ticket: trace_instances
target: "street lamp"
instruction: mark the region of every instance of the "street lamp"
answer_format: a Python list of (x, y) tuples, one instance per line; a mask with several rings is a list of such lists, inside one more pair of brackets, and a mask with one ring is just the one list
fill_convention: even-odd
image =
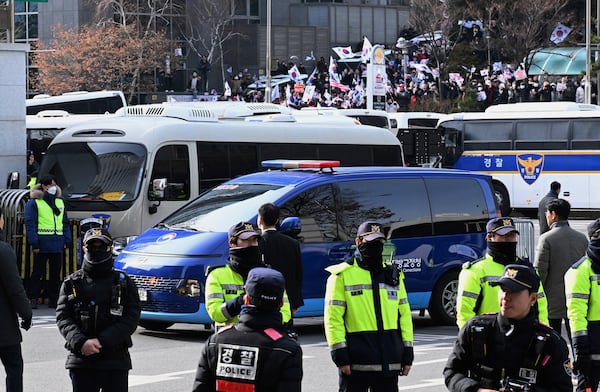
[(490, 41), (491, 37), (490, 30), (491, 29), (488, 28), (484, 29), (485, 34), (484, 38), (486, 39), (487, 47), (487, 60), (488, 66), (491, 66), (490, 46)]
[(397, 40), (396, 47), (400, 49), (401, 53), (403, 56), (403, 64), (404, 82), (406, 85), (408, 63), (408, 59), (409, 49), (412, 45), (410, 41), (408, 41), (403, 37), (399, 37)]

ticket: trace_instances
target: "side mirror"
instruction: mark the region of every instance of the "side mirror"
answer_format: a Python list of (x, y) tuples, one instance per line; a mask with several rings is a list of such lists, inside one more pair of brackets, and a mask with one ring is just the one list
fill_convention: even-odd
[(152, 180), (152, 188), (150, 194), (150, 199), (159, 201), (165, 199), (165, 190), (167, 187), (167, 179), (165, 178), (159, 178), (161, 179), (156, 179)]
[(19, 181), (20, 177), (19, 173), (15, 171), (9, 174), (7, 179), (6, 186), (7, 189), (18, 189), (19, 187)]

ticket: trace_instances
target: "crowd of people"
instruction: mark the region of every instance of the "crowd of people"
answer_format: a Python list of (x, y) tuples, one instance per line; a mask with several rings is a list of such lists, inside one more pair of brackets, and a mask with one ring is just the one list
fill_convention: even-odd
[[(528, 76), (522, 68), (498, 64), (478, 70), (474, 67), (464, 67), (458, 72), (451, 72), (448, 78), (440, 81), (438, 74), (426, 45), (412, 46), (412, 55), (406, 57), (408, 64), (404, 67), (402, 54), (392, 52), (386, 65), (387, 82), (386, 111), (415, 111), (429, 99), (433, 105), (441, 100), (457, 102), (469, 99), (477, 102), (476, 107), (482, 110), (491, 105), (524, 102), (543, 102), (568, 101), (583, 103), (585, 80), (572, 76)], [(272, 94), (272, 102), (280, 102), (294, 107), (311, 106), (333, 106), (339, 108), (366, 108), (366, 64), (361, 62), (338, 60), (336, 66), (340, 83), (330, 83), (332, 65), (322, 56), (319, 60), (311, 61), (312, 68), (302, 63), (278, 61), (272, 76), (287, 75), (291, 68), (296, 66), (300, 74), (309, 75), (302, 83), (315, 86), (315, 93), (311, 98), (303, 100), (303, 89), (294, 89), (294, 81), (274, 86), (278, 91)], [(248, 88), (259, 79), (255, 75), (251, 75), (246, 69), (230, 77), (228, 82), (232, 88), (231, 96), (222, 97), (222, 99), (244, 100), (248, 102), (262, 102), (264, 98), (264, 87)]]

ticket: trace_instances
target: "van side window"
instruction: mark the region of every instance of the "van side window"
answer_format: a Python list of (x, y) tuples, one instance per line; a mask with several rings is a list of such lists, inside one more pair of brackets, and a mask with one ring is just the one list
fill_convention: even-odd
[(480, 233), (485, 231), (486, 222), (489, 218), (489, 212), (483, 191), (480, 183), (473, 179), (461, 178), (429, 178), (425, 180), (430, 200), (433, 218), (434, 228), (434, 235), (444, 235), (474, 233)]
[(333, 189), (332, 185), (321, 185), (300, 194), (284, 204), (280, 209), (281, 219), (290, 216), (295, 216), (300, 218), (302, 228), (299, 235), (303, 243), (316, 243), (338, 241), (338, 228), (335, 207)]
[(153, 166), (151, 179), (166, 178), (168, 185), (165, 194), (165, 200), (178, 201), (190, 199), (190, 179), (189, 156), (188, 147), (185, 145), (168, 145), (160, 148), (156, 154)]
[(235, 143), (213, 142), (197, 142), (199, 174), (200, 193), (227, 180), (258, 169), (257, 154), (257, 146), (253, 143)]
[(382, 224), (388, 238), (399, 238), (428, 236), (432, 234), (431, 216), (429, 208), (425, 186), (422, 178), (407, 178), (405, 179), (387, 179), (348, 181), (339, 183), (339, 207), (341, 224), (340, 229), (344, 234), (345, 240), (351, 240), (355, 237), (358, 226), (366, 220), (375, 220)]

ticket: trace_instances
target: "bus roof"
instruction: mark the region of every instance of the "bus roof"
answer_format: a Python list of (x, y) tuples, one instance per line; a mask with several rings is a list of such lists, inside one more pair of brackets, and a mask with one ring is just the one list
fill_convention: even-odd
[(33, 115), (26, 115), (26, 129), (63, 129), (73, 125), (88, 121), (109, 118), (115, 114), (70, 114), (61, 110), (45, 110)]
[[(176, 115), (176, 111), (165, 110), (161, 113), (149, 114), (138, 108), (129, 110), (129, 114), (124, 115), (124, 111), (120, 111), (116, 116), (80, 123), (66, 129), (55, 138), (52, 144), (71, 142), (94, 141), (139, 143), (143, 141), (150, 150), (166, 140), (194, 140), (212, 142), (226, 141), (231, 142), (295, 143), (348, 144), (395, 145), (401, 146), (399, 140), (390, 132), (382, 128), (360, 125), (349, 127), (345, 124), (327, 123), (323, 124), (304, 122), (249, 122), (223, 121), (203, 112), (207, 116), (199, 120), (193, 118), (187, 119), (182, 115)], [(140, 105), (157, 107), (161, 105)], [(185, 108), (181, 107), (180, 113), (183, 113)]]
[(492, 105), (484, 111), (488, 113), (495, 112), (530, 112), (541, 111), (545, 112), (566, 111), (596, 111), (600, 110), (600, 106), (596, 105), (586, 104), (571, 102), (521, 102), (523, 103), (508, 104)]
[(454, 113), (446, 115), (439, 119), (438, 126), (439, 126), (448, 121), (465, 121), (498, 120), (505, 120), (518, 119), (522, 120), (527, 119), (571, 119), (600, 118), (600, 111), (594, 110), (584, 110), (582, 111), (512, 111), (468, 112)]
[(26, 100), (26, 106), (36, 106), (57, 103), (70, 102), (80, 100), (94, 99), (106, 97), (119, 96), (125, 102), (124, 96), (122, 92), (116, 90), (112, 91), (106, 90), (104, 91), (99, 91), (91, 92), (85, 91), (67, 92), (60, 95), (52, 96), (45, 94), (40, 94)]

